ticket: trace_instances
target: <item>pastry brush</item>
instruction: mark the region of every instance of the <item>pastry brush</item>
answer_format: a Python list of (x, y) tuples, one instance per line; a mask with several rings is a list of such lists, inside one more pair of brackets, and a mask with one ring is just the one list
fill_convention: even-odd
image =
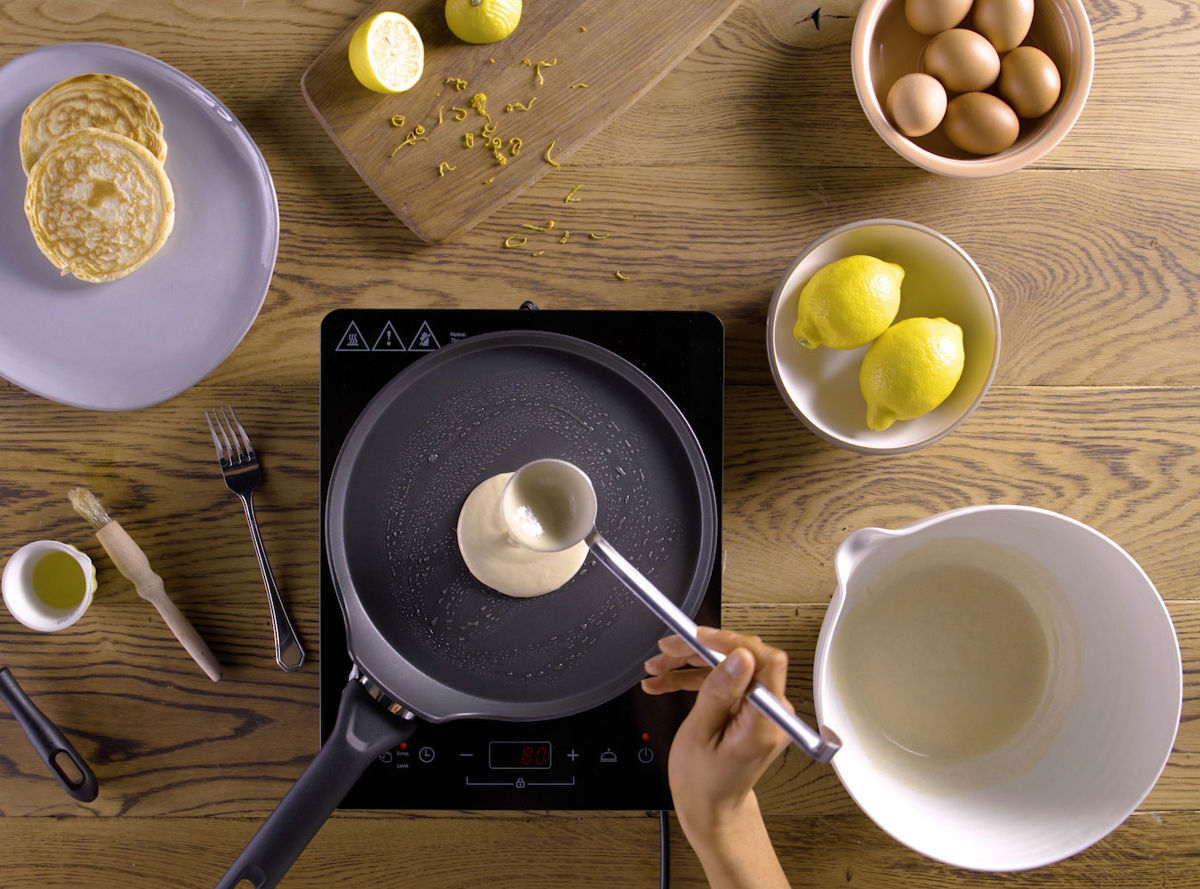
[(203, 639), (166, 593), (162, 578), (152, 570), (144, 553), (123, 527), (109, 516), (96, 496), (84, 487), (70, 489), (68, 495), (75, 511), (91, 524), (99, 541), (121, 574), (132, 582), (139, 596), (153, 604), (162, 618), (188, 653), (213, 681), (218, 681), (222, 674), (221, 666)]

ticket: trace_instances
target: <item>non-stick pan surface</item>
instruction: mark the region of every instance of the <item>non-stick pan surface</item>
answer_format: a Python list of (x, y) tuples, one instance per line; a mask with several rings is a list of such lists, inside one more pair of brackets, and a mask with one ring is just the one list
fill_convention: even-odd
[(712, 481), (695, 435), (672, 401), (641, 371), (609, 351), (575, 338), (547, 332), (521, 331), (476, 336), (438, 351), (401, 372), (374, 397), (349, 433), (333, 469), (328, 494), (326, 532), (332, 574), (346, 621), (350, 658), (393, 698), (433, 722), (472, 715), (503, 719), (543, 719), (566, 715), (602, 703), (634, 684), (664, 627), (606, 571), (589, 559), (578, 576), (555, 593), (532, 599), (511, 599), (486, 588), (471, 576), (459, 555), (455, 530), (461, 504), (480, 481), (540, 457), (560, 457), (581, 466), (593, 480), (600, 500), (599, 524), (613, 544), (691, 615), (707, 589), (715, 554), (717, 511)]
[[(476, 582), (457, 552), (456, 523), (461, 504), (480, 481), (540, 457), (566, 458), (590, 474), (600, 499), (598, 522), (614, 545), (690, 615), (695, 613), (710, 579), (716, 548), (717, 506), (707, 463), (692, 430), (671, 400), (632, 364), (593, 344), (560, 334), (527, 331), (478, 335), (430, 354), (398, 374), (369, 403), (348, 434), (331, 474), (326, 513), (326, 546), (355, 674), (342, 693), (336, 725), (321, 750), (216, 886), (273, 888), (371, 761), (412, 734), (420, 717), (433, 721), (475, 716), (514, 720), (557, 718), (601, 704), (636, 683), (663, 627), (609, 572), (589, 559), (579, 574), (559, 591), (534, 599), (509, 599)], [(394, 704), (395, 717), (381, 706), (380, 693)]]

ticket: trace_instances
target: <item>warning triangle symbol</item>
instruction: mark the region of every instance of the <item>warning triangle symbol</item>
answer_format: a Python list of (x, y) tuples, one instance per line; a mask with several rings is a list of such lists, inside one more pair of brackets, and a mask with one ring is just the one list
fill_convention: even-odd
[(373, 351), (405, 351), (404, 345), (391, 321), (388, 321), (376, 340), (373, 347)]
[(424, 321), (408, 347), (408, 351), (432, 351), (440, 348), (440, 345), (433, 333), (428, 321)]
[(342, 351), (367, 352), (372, 350), (366, 342), (356, 322), (351, 321), (348, 327), (339, 342), (335, 351)]

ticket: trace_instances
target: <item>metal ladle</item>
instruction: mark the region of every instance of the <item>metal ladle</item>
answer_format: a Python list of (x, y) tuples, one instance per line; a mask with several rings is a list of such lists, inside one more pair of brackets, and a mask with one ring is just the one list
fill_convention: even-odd
[[(501, 492), (500, 507), (502, 519), (510, 535), (518, 544), (539, 552), (558, 552), (585, 540), (600, 563), (604, 565), (672, 630), (687, 642), (710, 666), (717, 667), (726, 656), (709, 648), (698, 639), (696, 624), (616, 550), (602, 535), (596, 526), (598, 499), (589, 476), (572, 463), (557, 459), (542, 459), (525, 464), (512, 475)], [(819, 733), (789, 711), (783, 703), (762, 684), (753, 682), (746, 696), (756, 708), (780, 727), (801, 750), (818, 762), (828, 762), (841, 745), (840, 739), (826, 727)]]

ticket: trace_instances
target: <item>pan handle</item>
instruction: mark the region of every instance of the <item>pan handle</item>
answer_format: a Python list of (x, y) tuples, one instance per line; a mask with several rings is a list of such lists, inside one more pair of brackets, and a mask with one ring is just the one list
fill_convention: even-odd
[[(0, 697), (11, 711), (32, 744), (57, 780), (72, 797), (83, 802), (92, 802), (98, 796), (98, 783), (96, 777), (86, 762), (55, 724), (38, 709), (21, 688), (7, 667), (0, 667)], [(79, 774), (78, 779), (70, 777), (57, 759), (63, 754), (73, 763)]]
[(218, 883), (215, 889), (242, 889), (245, 880), (254, 889), (273, 889), (368, 766), (382, 753), (398, 745), (416, 730), (414, 720), (391, 716), (365, 690), (353, 676), (343, 691), (335, 726), (328, 740)]

